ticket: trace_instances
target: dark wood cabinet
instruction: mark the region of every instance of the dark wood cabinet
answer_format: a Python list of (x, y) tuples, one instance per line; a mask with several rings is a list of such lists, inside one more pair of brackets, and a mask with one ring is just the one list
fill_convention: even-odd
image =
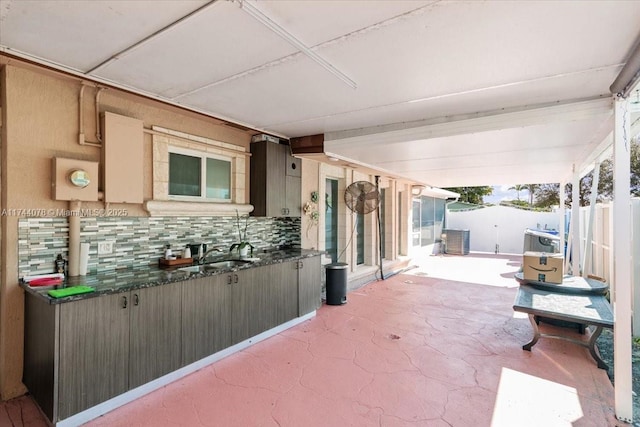
[(231, 282), (234, 276), (227, 275), (213, 276), (189, 280), (182, 285), (182, 347), (183, 355), (181, 365), (185, 366), (226, 348), (231, 345)]
[(58, 419), (64, 419), (68, 417), (125, 392), (129, 387), (129, 311), (126, 306), (127, 297), (122, 294), (102, 296), (59, 305), (59, 362)]
[(321, 306), (321, 289), (322, 269), (320, 256), (316, 256), (297, 261), (298, 265), (298, 311), (297, 315), (300, 316), (307, 314), (317, 309)]
[[(25, 377), (26, 385), (43, 396), (47, 409), (46, 414), (54, 421), (62, 420), (179, 368), (181, 352), (179, 339), (181, 315), (180, 296), (180, 282), (167, 285), (80, 300), (53, 306), (39, 301), (32, 295), (27, 295), (27, 305), (34, 308), (40, 306), (43, 313), (37, 317), (48, 316), (56, 327), (52, 330), (53, 334), (46, 339), (38, 338), (42, 319), (30, 318), (26, 326), (29, 344), (42, 360), (47, 360), (46, 371), (40, 372), (42, 379)], [(31, 367), (40, 365), (41, 361), (25, 357), (25, 372), (29, 372)], [(59, 342), (59, 353), (49, 344), (50, 340)], [(42, 387), (42, 381), (46, 381), (47, 387)]]
[(130, 292), (130, 335), (129, 354), (129, 390), (137, 387), (179, 368), (181, 364), (181, 343), (179, 339), (181, 331), (181, 283), (173, 283), (166, 285), (140, 289)]
[(298, 316), (298, 261), (292, 261), (274, 265), (275, 269), (273, 276), (274, 280), (270, 283), (271, 287), (271, 293), (275, 307), (274, 314), (274, 322), (273, 327), (286, 322)]
[(286, 262), (235, 272), (232, 287), (232, 343), (237, 343), (259, 334), (297, 317), (298, 306), (297, 271), (295, 262)]
[(25, 367), (23, 381), (50, 420), (58, 422), (174, 371), (310, 312), (320, 306), (320, 256), (244, 269), (238, 271), (113, 294), (97, 296), (59, 304), (51, 304), (27, 291), (25, 305)]
[[(255, 274), (255, 272), (263, 268), (255, 268), (244, 271), (236, 272), (229, 275), (231, 282), (231, 312), (232, 344), (236, 344), (249, 338), (260, 332), (258, 327), (262, 320), (261, 306), (263, 297), (260, 282), (260, 274)], [(259, 279), (254, 281), (254, 277)]]
[(250, 201), (254, 208), (253, 215), (257, 216), (278, 217), (299, 217), (301, 213), (301, 160), (290, 155), (289, 146), (266, 141), (251, 143), (250, 178)]

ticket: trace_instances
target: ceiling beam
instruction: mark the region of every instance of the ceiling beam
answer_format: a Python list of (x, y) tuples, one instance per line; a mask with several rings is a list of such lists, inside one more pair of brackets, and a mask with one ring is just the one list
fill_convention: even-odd
[(506, 128), (523, 127), (557, 122), (581, 120), (601, 115), (612, 115), (612, 101), (610, 97), (598, 97), (584, 100), (531, 106), (524, 106), (512, 109), (433, 119), (414, 122), (401, 123), (347, 131), (325, 133), (325, 145), (327, 149), (334, 149), (341, 144), (348, 143), (350, 147), (379, 145), (385, 145), (390, 143), (405, 142), (505, 129)]
[(353, 89), (357, 88), (356, 82), (319, 55), (280, 25), (268, 17), (256, 7), (246, 0), (238, 0), (240, 8), (260, 23), (293, 46), (305, 55)]

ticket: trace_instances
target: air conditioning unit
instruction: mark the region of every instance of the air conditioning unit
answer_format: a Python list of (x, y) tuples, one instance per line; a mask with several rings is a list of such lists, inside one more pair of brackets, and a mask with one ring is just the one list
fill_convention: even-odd
[(443, 229), (443, 235), (447, 237), (445, 237), (445, 253), (449, 254), (464, 255), (470, 254), (469, 253), (470, 230), (466, 229), (465, 230), (455, 229)]

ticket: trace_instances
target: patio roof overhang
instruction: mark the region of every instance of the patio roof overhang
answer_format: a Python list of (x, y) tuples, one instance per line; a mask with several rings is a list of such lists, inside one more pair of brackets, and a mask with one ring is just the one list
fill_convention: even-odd
[[(265, 132), (288, 138), (325, 133), (330, 152), (368, 170), (373, 169), (435, 187), (554, 182), (570, 179), (575, 169), (584, 170), (613, 126), (610, 86), (617, 76), (634, 72), (630, 54), (638, 47), (639, 2), (469, 2), (465, 1), (339, 2), (281, 2), (219, 1), (163, 2), (163, 7), (149, 8), (135, 2), (86, 2), (62, 1), (41, 3), (0, 0), (0, 52), (55, 68), (97, 82), (124, 89)], [(392, 154), (381, 145), (394, 145)], [(626, 63), (630, 68), (619, 74)]]
[[(163, 2), (163, 7), (150, 8), (140, 2), (22, 2), (0, 0), (0, 65), (19, 57), (98, 82), (121, 88), (245, 126), (284, 137), (326, 134), (326, 152), (378, 170), (387, 170), (434, 187), (574, 181), (584, 173), (613, 146), (616, 168), (615, 248), (617, 292), (631, 304), (628, 199), (628, 160), (623, 149), (636, 132), (637, 112), (629, 113), (629, 99), (612, 97), (608, 88), (619, 75), (613, 92), (629, 93), (638, 74), (638, 42), (639, 2), (487, 2), (431, 1), (375, 2), (375, 7), (363, 8), (364, 2), (269, 2), (243, 7), (247, 0), (232, 2), (213, 1)], [(631, 390), (625, 382), (630, 359), (630, 347), (616, 347), (616, 354), (628, 357), (615, 365), (625, 370), (616, 381), (616, 411), (622, 419), (630, 418)], [(620, 306), (616, 313), (618, 343), (630, 338), (630, 309)]]

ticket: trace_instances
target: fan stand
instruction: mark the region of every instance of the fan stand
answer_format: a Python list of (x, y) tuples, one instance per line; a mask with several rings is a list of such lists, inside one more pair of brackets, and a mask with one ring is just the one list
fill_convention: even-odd
[[(377, 210), (378, 235), (380, 272), (382, 280), (384, 280), (384, 275), (382, 267), (382, 252), (381, 229), (380, 209), (379, 208), (380, 201), (379, 180), (380, 176), (375, 175), (375, 185), (367, 181), (356, 181), (350, 184), (346, 189), (344, 195), (345, 204), (353, 213), (360, 214), (367, 214)], [(350, 238), (345, 248), (338, 258), (338, 260), (350, 245), (355, 231), (355, 224)]]

